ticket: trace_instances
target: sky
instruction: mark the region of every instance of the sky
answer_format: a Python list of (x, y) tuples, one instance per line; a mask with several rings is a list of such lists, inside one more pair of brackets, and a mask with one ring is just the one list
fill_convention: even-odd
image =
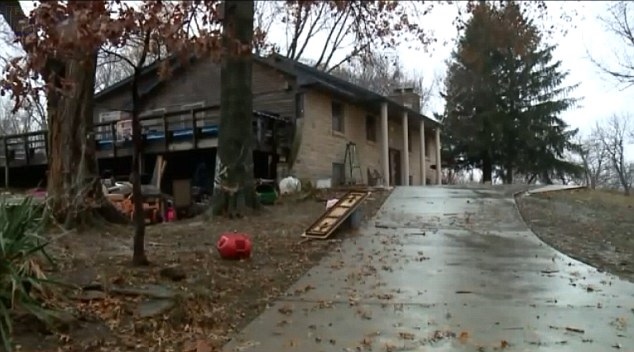
[[(562, 117), (572, 128), (579, 128), (582, 134), (588, 134), (596, 122), (607, 118), (613, 114), (630, 114), (634, 117), (634, 104), (628, 104), (634, 96), (634, 87), (627, 89), (620, 89), (615, 82), (601, 73), (588, 57), (591, 52), (593, 57), (603, 63), (614, 63), (612, 52), (624, 46), (615, 35), (606, 31), (598, 16), (604, 14), (610, 3), (599, 1), (568, 2), (562, 1), (547, 1), (549, 21), (558, 28), (569, 28), (566, 36), (559, 34), (549, 39), (549, 43), (558, 45), (554, 58), (561, 60), (564, 68), (570, 72), (567, 84), (580, 84), (572, 95), (583, 99), (580, 105), (564, 113)], [(393, 53), (400, 56), (405, 69), (410, 72), (425, 77), (443, 76), (446, 68), (446, 62), (453, 48), (453, 42), (459, 36), (453, 23), (459, 7), (465, 4), (458, 2), (457, 4), (435, 6), (431, 14), (417, 18), (419, 22), (425, 29), (431, 30), (437, 41), (425, 51), (400, 47)], [(430, 116), (443, 110), (443, 100), (436, 93), (425, 113)], [(268, 36), (283, 46), (285, 39), (283, 27), (273, 27)], [(315, 58), (319, 55), (321, 47), (317, 42), (308, 47), (307, 56)], [(559, 19), (561, 12), (577, 14), (568, 25)], [(32, 8), (32, 1), (20, 1), (26, 12)], [(634, 144), (628, 147), (628, 159), (634, 160)]]

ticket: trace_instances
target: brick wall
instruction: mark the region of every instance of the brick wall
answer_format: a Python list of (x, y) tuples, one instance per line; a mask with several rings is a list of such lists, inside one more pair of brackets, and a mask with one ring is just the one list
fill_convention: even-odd
[[(333, 99), (332, 95), (315, 90), (304, 93), (304, 116), (298, 124), (298, 133), (301, 133), (301, 142), (293, 169), (294, 175), (301, 179), (307, 179), (313, 181), (332, 177), (332, 163), (343, 163), (346, 149), (346, 142), (356, 142), (362, 174), (363, 182), (367, 183), (367, 172), (368, 168), (382, 172), (381, 164), (380, 143), (380, 112), (371, 110), (365, 107), (344, 103), (344, 133), (333, 132), (331, 105)], [(420, 159), (420, 147), (419, 126), (418, 122), (410, 122), (410, 134), (412, 149), (410, 153), (404, 154), (402, 116), (391, 116), (388, 125), (388, 143), (390, 148), (400, 150), (402, 156), (408, 155), (410, 162), (410, 172), (414, 185), (421, 184)], [(435, 183), (435, 171), (428, 167), (435, 158), (435, 144), (433, 131), (426, 127), (426, 147), (430, 156), (427, 161), (427, 178)], [(376, 126), (376, 142), (368, 141), (366, 137), (366, 118), (368, 114), (375, 116)]]

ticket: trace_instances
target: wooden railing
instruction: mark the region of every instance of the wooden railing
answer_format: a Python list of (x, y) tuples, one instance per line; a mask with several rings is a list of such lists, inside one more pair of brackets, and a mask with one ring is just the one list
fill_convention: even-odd
[[(205, 139), (216, 138), (219, 130), (220, 116), (219, 105), (198, 108), (150, 114), (140, 117), (143, 141), (145, 146), (151, 145), (165, 151), (170, 150), (170, 144), (184, 142), (192, 145), (186, 149), (197, 149), (201, 140)], [(28, 133), (4, 136), (0, 136), (0, 165), (19, 166), (24, 165), (43, 164), (47, 163), (48, 153), (47, 130)], [(97, 152), (107, 150), (110, 157), (117, 157), (122, 149), (131, 149), (131, 135), (124, 133), (129, 122), (115, 121), (93, 124), (93, 138)], [(255, 111), (252, 128), (257, 147), (276, 145), (275, 138), (280, 125), (290, 125), (289, 121), (276, 115)]]

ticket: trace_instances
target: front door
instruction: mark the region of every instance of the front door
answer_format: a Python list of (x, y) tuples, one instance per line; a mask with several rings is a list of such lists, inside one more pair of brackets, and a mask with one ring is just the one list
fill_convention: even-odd
[(401, 154), (400, 150), (390, 148), (389, 153), (390, 185), (393, 186), (398, 186), (402, 185), (401, 168)]

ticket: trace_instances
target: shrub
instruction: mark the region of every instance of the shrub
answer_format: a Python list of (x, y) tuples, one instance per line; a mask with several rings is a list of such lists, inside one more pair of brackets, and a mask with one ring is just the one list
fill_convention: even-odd
[(47, 291), (48, 282), (40, 265), (42, 259), (48, 260), (52, 265), (52, 261), (45, 251), (46, 241), (40, 236), (45, 225), (44, 218), (46, 213), (43, 207), (34, 203), (31, 198), (26, 198), (18, 204), (9, 204), (4, 201), (0, 201), (0, 333), (5, 351), (11, 351), (12, 321), (16, 313), (30, 315), (48, 323), (52, 312), (43, 307), (42, 300)]

